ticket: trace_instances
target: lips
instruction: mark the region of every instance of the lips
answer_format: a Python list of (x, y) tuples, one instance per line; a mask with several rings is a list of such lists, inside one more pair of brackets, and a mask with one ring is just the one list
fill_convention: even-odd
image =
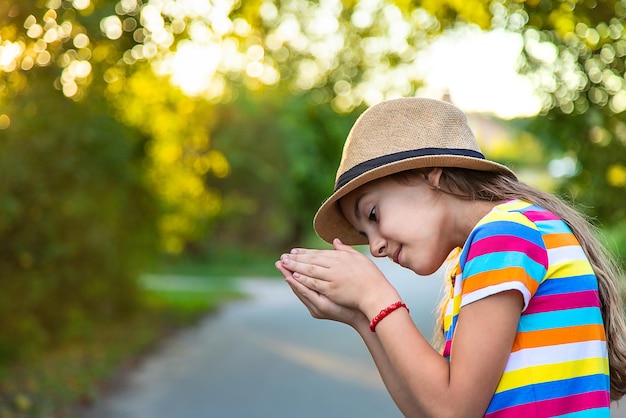
[(400, 247), (393, 253), (392, 258), (392, 259), (396, 264), (400, 264), (399, 257), (400, 257), (400, 253), (402, 249), (402, 247)]

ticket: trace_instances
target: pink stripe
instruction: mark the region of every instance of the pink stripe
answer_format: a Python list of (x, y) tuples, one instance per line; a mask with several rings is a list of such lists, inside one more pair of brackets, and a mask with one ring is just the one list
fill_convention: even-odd
[(610, 402), (608, 392), (604, 391), (596, 391), (586, 393), (542, 401), (528, 403), (504, 409), (485, 415), (485, 418), (520, 418), (528, 416), (538, 416), (553, 417), (584, 410), (598, 408), (609, 408)]
[(525, 314), (529, 314), (552, 311), (591, 307), (599, 307), (600, 303), (599, 299), (598, 292), (594, 290), (586, 290), (588, 291), (575, 292), (564, 294), (560, 294), (541, 296), (536, 296), (532, 298), (528, 307), (525, 312)]
[(445, 344), (443, 351), (443, 357), (448, 358), (450, 357), (451, 350), (452, 340), (447, 340), (446, 339)]
[(547, 251), (533, 243), (520, 237), (504, 235), (500, 235), (492, 237), (485, 238), (475, 242), (470, 246), (470, 250), (468, 254), (467, 261), (479, 256), (486, 254), (498, 252), (511, 251), (522, 252), (526, 254), (533, 260), (547, 268), (548, 264)]
[(534, 222), (536, 221), (555, 220), (561, 220), (559, 217), (552, 213), (547, 211), (533, 211), (529, 210), (522, 213), (528, 218), (528, 219)]

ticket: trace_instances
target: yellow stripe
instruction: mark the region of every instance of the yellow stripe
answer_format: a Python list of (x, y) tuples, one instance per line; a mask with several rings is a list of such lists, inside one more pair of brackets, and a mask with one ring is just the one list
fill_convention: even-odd
[(525, 386), (531, 383), (535, 384), (601, 373), (608, 373), (609, 367), (607, 358), (590, 358), (587, 359), (529, 367), (508, 372), (504, 374), (500, 381), (496, 392), (500, 392)]
[(519, 200), (518, 200), (507, 203), (505, 203), (501, 205), (498, 207), (508, 211), (513, 210), (517, 210), (525, 208), (531, 205), (527, 202)]
[(546, 276), (552, 278), (560, 278), (572, 276), (576, 276), (586, 274), (593, 274), (593, 270), (591, 266), (587, 260), (573, 260), (562, 263), (550, 265), (547, 271)]
[[(459, 314), (460, 310), (461, 300), (461, 295), (455, 295), (452, 300), (448, 302), (449, 304), (447, 308), (447, 312), (444, 318), (444, 322), (443, 326), (445, 331), (449, 330), (452, 324), (452, 320), (454, 316)], [(450, 307), (450, 303), (452, 304)]]
[(481, 220), (477, 225), (482, 225), (490, 222), (497, 221), (505, 221), (514, 222), (536, 229), (536, 225), (526, 217), (522, 214), (517, 212), (506, 212), (494, 211), (491, 212), (483, 218)]

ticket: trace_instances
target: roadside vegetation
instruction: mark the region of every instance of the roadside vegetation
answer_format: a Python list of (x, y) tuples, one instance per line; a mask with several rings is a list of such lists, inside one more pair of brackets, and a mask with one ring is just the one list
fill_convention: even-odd
[(200, 319), (217, 311), (225, 303), (247, 297), (237, 288), (236, 277), (275, 277), (272, 257), (255, 254), (249, 255), (239, 253), (235, 255), (225, 255), (217, 261), (188, 260), (164, 261), (155, 274), (142, 276), (140, 288), (140, 308), (120, 321), (112, 319), (95, 323), (79, 335), (47, 350), (0, 367), (0, 418), (50, 417), (77, 418), (98, 398), (119, 389), (124, 381), (124, 375), (140, 365), (143, 357), (158, 347), (162, 341), (174, 335), (182, 328), (192, 326)]

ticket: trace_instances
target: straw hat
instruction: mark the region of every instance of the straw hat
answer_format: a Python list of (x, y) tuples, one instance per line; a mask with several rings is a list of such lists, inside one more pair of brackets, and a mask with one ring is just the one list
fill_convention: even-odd
[(425, 98), (404, 98), (385, 101), (370, 108), (363, 113), (354, 124), (345, 143), (340, 164), (337, 173), (334, 192), (320, 207), (314, 219), (314, 229), (321, 238), (330, 243), (336, 236), (349, 245), (367, 244), (367, 240), (356, 231), (343, 215), (337, 202), (342, 197), (364, 184), (385, 176), (407, 170), (428, 167), (455, 167), (503, 173), (516, 178), (515, 174), (508, 168), (500, 164), (485, 159), (469, 126), (464, 113), (449, 103)]

